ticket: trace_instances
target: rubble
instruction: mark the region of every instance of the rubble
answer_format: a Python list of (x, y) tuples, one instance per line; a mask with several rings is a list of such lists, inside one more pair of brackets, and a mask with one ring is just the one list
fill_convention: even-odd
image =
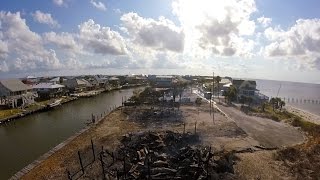
[(154, 125), (158, 123), (158, 124), (162, 124), (167, 122), (170, 123), (174, 123), (181, 122), (183, 119), (182, 112), (179, 110), (173, 108), (163, 107), (157, 107), (159, 108), (151, 107), (147, 107), (137, 109), (139, 108), (130, 107), (132, 108), (127, 107), (124, 109), (124, 113), (128, 115), (128, 120), (131, 120), (145, 125), (152, 124)]
[(118, 147), (116, 151), (112, 153), (105, 151), (103, 153), (103, 162), (106, 162), (105, 171), (109, 179), (161, 179), (233, 179), (233, 167), (235, 156), (231, 153), (224, 154), (214, 153), (211, 147), (198, 145), (200, 141), (198, 135), (188, 133), (184, 134), (168, 131), (163, 132), (144, 132), (124, 135), (121, 141), (122, 145)]

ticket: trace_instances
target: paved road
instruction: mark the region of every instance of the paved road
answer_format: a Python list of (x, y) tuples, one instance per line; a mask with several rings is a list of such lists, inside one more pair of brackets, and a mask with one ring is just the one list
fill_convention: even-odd
[(229, 116), (229, 117), (235, 121), (238, 126), (242, 129), (250, 136), (259, 142), (262, 146), (270, 148), (277, 147), (281, 147), (288, 146), (304, 142), (304, 136), (300, 131), (293, 127), (284, 123), (274, 121), (270, 119), (252, 116), (249, 116), (235, 108), (231, 107), (227, 107), (220, 105), (217, 106)]

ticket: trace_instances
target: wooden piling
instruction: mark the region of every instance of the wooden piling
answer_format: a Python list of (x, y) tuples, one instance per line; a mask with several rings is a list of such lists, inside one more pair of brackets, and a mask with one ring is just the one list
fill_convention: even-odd
[(102, 154), (104, 152), (101, 152), (100, 155), (100, 159), (101, 167), (102, 171), (103, 179), (106, 179), (104, 167), (103, 157)]
[(93, 156), (93, 163), (96, 159), (94, 147), (93, 140), (91, 138), (91, 145)]
[(81, 168), (83, 175), (84, 173), (84, 169), (81, 157), (80, 151), (78, 151), (78, 155)]
[(69, 170), (67, 170), (67, 176), (69, 180), (72, 180), (72, 176)]

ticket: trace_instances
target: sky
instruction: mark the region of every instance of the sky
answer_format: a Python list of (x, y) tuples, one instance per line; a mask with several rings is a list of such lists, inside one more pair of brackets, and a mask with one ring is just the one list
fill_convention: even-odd
[(320, 83), (320, 2), (316, 0), (303, 1), (299, 0), (190, 0), (48, 0), (44, 1), (34, 0), (11, 0), (0, 2), (0, 78), (24, 77), (28, 75), (41, 76), (50, 76), (92, 74), (168, 74), (211, 75), (213, 71), (216, 75), (257, 79), (268, 79), (316, 83)]

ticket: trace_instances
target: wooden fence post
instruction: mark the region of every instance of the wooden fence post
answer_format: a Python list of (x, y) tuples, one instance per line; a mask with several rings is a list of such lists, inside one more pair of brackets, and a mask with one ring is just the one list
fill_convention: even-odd
[(96, 159), (94, 147), (93, 140), (91, 138), (91, 145), (93, 156), (93, 163)]
[(83, 175), (84, 173), (84, 169), (81, 157), (80, 151), (78, 151), (78, 155), (81, 168)]
[(197, 122), (195, 122), (194, 134), (196, 134), (197, 130)]
[(125, 161), (126, 159), (124, 154), (123, 163), (123, 167), (124, 175), (124, 179), (126, 179), (126, 162)]
[(69, 170), (67, 170), (67, 175), (69, 180), (72, 180), (72, 176)]
[(101, 165), (102, 171), (103, 179), (107, 178), (105, 176), (104, 164), (103, 159), (103, 155), (102, 157), (103, 152), (101, 152), (100, 154), (99, 152)]

